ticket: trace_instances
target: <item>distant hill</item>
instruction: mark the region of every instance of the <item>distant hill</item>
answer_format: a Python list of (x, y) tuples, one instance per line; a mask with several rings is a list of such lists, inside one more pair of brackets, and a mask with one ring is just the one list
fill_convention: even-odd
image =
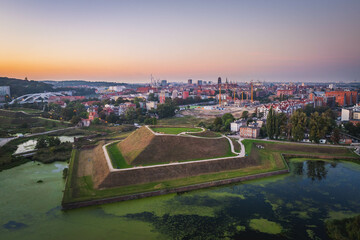
[(94, 82), (82, 80), (68, 80), (66, 81), (44, 81), (44, 82), (55, 86), (56, 87), (75, 87), (85, 85), (92, 87), (98, 87), (103, 86), (107, 87), (111, 86), (115, 86), (128, 85), (125, 83), (108, 82), (100, 81)]
[(12, 98), (13, 97), (18, 97), (26, 94), (35, 93), (40, 93), (45, 91), (49, 92), (54, 91), (53, 86), (49, 84), (43, 82), (27, 80), (18, 79), (14, 78), (0, 77), (0, 86), (10, 86), (10, 90)]

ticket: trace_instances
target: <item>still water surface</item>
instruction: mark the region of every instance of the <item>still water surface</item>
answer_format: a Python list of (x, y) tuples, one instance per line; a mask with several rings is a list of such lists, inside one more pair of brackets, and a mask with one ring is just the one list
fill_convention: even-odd
[[(294, 161), (290, 164), (292, 172), (286, 175), (220, 187), (190, 192), (179, 195), (175, 194), (85, 208), (62, 212), (60, 206), (64, 184), (61, 171), (65, 163), (41, 164), (31, 162), (0, 173), (0, 239), (108, 239), (112, 238), (123, 239), (313, 239), (327, 239), (324, 227), (324, 220), (347, 217), (360, 213), (360, 165), (348, 162)], [(36, 183), (40, 179), (44, 183)]]
[[(37, 140), (36, 139), (32, 139), (27, 141), (23, 143), (22, 143), (17, 146), (17, 149), (14, 154), (17, 154), (25, 152), (34, 150), (36, 146), (37, 142)], [(80, 136), (60, 136), (58, 137), (61, 142), (74, 142), (74, 138)]]

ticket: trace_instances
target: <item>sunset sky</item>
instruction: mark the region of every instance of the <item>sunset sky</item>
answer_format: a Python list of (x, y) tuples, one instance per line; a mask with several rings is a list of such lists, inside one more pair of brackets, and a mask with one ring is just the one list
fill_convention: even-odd
[(98, 1), (0, 0), (0, 76), (4, 76), (40, 80), (68, 80), (73, 79), (130, 82), (148, 82), (152, 73), (157, 78), (172, 81), (184, 81), (190, 78), (216, 81), (218, 76), (226, 77), (234, 81), (262, 80), (269, 81), (349, 81), (360, 80), (360, 0), (308, 0), (294, 1), (280, 0), (192, 1), (138, 1), (134, 0), (124, 1)]

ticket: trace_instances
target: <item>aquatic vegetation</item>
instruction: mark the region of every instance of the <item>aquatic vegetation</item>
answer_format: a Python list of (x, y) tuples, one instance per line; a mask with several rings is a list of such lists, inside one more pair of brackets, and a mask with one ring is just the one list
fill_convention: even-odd
[(282, 229), (282, 226), (279, 224), (275, 222), (262, 218), (258, 219), (251, 219), (249, 223), (249, 226), (253, 229), (264, 233), (273, 234), (277, 234), (281, 233)]
[(334, 220), (326, 221), (325, 224), (327, 232), (330, 237), (331, 238), (335, 240), (341, 240), (345, 239), (352, 240), (356, 240), (360, 239), (360, 215), (351, 218), (347, 218), (340, 220)]
[(350, 211), (329, 211), (328, 215), (329, 219), (342, 219), (352, 217), (358, 214)]
[[(352, 183), (360, 181), (359, 170), (350, 168), (347, 162), (339, 162), (335, 168), (328, 162), (324, 165), (327, 171), (326, 178), (313, 181), (307, 175), (305, 166), (303, 175), (292, 174), (281, 176), (279, 180), (263, 179), (224, 186), (177, 194), (173, 194), (90, 207), (63, 212), (60, 208), (61, 195), (64, 185), (60, 169), (66, 165), (62, 163), (44, 165), (31, 162), (0, 173), (0, 190), (3, 194), (0, 200), (1, 206), (6, 204), (7, 208), (0, 208), (0, 231), (1, 239), (40, 239), (55, 232), (57, 236), (51, 235), (53, 239), (80, 238), (93, 239), (121, 237), (125, 239), (278, 239), (282, 237), (292, 239), (327, 239), (324, 223), (324, 219), (336, 218), (340, 219), (360, 213), (360, 186)], [(38, 179), (44, 180), (43, 184), (35, 184)]]

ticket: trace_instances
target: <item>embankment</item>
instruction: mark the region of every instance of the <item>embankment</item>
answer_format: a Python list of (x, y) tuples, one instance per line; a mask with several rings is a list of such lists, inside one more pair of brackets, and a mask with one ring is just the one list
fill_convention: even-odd
[(234, 183), (262, 178), (272, 176), (288, 173), (289, 172), (288, 168), (283, 170), (275, 171), (266, 173), (262, 173), (254, 175), (239, 177), (235, 178), (216, 181), (209, 182), (182, 187), (149, 192), (135, 194), (115, 197), (96, 200), (86, 201), (71, 203), (66, 203), (61, 206), (65, 210), (83, 207), (103, 204), (136, 199), (142, 198), (162, 195), (172, 193), (178, 193), (190, 191), (199, 189), (219, 186)]

